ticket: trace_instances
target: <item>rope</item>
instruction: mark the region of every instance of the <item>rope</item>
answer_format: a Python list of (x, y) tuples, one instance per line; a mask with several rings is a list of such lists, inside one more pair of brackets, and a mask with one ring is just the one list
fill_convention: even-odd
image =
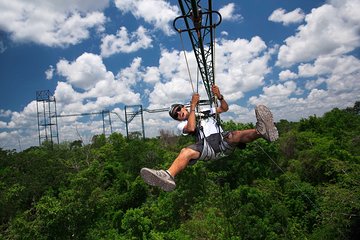
[(213, 47), (214, 45), (213, 50), (214, 50), (213, 53), (213, 60), (212, 58), (213, 62), (213, 84), (215, 84), (215, 68), (216, 70), (215, 65), (215, 61), (216, 57), (215, 56), (216, 52), (215, 48), (216, 44), (216, 25), (214, 25), (214, 36)]
[[(256, 140), (255, 143), (267, 156), (277, 167), (277, 168), (281, 170), (281, 171), (286, 177), (301, 193), (311, 204), (317, 211), (321, 212), (321, 208), (320, 210), (315, 204), (301, 189), (289, 176), (287, 176), (285, 172), (271, 157), (259, 144)], [(350, 214), (338, 212), (338, 214), (345, 215), (343, 216), (348, 216), (349, 218), (354, 217), (360, 217), (359, 215), (354, 214)], [(342, 236), (345, 240), (345, 235), (338, 229), (337, 230)]]
[(182, 47), (184, 54), (185, 59), (187, 68), (190, 81), (193, 93), (195, 93), (195, 91), (193, 83), (191, 76), (190, 70), (188, 62), (186, 53), (184, 45), (181, 31), (179, 31), (179, 33), (181, 41)]
[(197, 67), (197, 93), (199, 89), (199, 77), (200, 73), (199, 75), (200, 70), (198, 66)]
[(287, 176), (285, 172), (271, 157), (259, 144), (256, 140), (255, 142), (256, 144), (265, 154), (277, 167), (277, 168), (281, 170), (281, 171), (288, 179), (292, 184), (296, 186), (296, 187), (302, 194), (311, 204), (315, 209), (318, 209), (314, 202), (304, 193), (303, 192), (297, 184), (288, 176)]

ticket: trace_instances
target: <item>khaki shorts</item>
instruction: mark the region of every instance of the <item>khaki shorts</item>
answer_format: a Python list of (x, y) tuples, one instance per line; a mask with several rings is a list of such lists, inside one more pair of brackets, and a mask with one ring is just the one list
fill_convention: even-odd
[(206, 160), (204, 161), (217, 159), (221, 157), (227, 156), (233, 152), (236, 147), (245, 148), (246, 144), (240, 144), (237, 146), (232, 145), (227, 142), (226, 139), (231, 132), (227, 131), (228, 132), (216, 133), (209, 136), (204, 139), (200, 139), (199, 141), (194, 144), (188, 146), (188, 148), (192, 149), (196, 151), (200, 152), (200, 157), (196, 159), (191, 159), (189, 163), (190, 164), (194, 164), (198, 160)]

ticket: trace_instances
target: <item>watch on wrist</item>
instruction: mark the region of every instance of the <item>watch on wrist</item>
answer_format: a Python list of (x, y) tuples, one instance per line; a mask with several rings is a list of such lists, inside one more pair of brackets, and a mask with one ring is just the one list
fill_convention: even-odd
[(218, 100), (222, 101), (223, 100), (224, 100), (223, 94), (222, 96), (221, 94), (219, 98), (218, 96)]

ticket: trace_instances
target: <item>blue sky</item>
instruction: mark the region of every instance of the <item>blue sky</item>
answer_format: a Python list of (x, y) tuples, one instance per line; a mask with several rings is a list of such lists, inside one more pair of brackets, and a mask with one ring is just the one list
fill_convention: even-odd
[[(175, 102), (188, 102), (192, 92), (179, 36), (172, 28), (172, 20), (180, 14), (176, 0), (135, 0), (89, 1), (0, 0), (0, 148), (22, 150), (38, 143), (35, 93), (39, 90), (50, 90), (57, 100), (57, 114), (97, 112), (106, 109), (124, 116), (124, 105), (142, 104), (147, 109), (165, 108)], [(311, 1), (257, 0), (231, 1), (213, 1), (213, 9), (221, 12), (223, 20), (216, 30), (216, 81), (230, 106), (230, 112), (223, 114), (223, 119), (241, 122), (255, 122), (253, 107), (258, 104), (266, 104), (272, 109), (276, 121), (283, 119), (294, 121), (315, 114), (319, 116), (335, 107), (344, 108), (353, 105), (359, 98), (360, 63), (359, 58), (360, 34), (359, 0), (315, 0)], [(102, 122), (99, 116), (62, 118), (58, 124), (60, 141), (71, 141), (80, 138), (86, 142), (90, 140), (92, 135), (101, 133)], [(146, 136), (157, 136), (160, 129), (173, 129), (176, 123), (171, 120), (166, 113), (153, 114), (144, 113)], [(186, 55), (189, 61), (192, 78), (196, 78), (195, 60), (187, 37), (184, 33)], [(113, 131), (125, 133), (125, 124), (113, 115)], [(206, 98), (202, 87), (199, 94)], [(201, 0), (199, 5), (205, 5), (207, 1)]]

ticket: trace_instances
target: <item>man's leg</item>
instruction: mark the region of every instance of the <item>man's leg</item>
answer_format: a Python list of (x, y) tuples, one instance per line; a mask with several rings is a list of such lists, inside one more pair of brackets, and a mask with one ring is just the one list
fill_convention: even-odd
[(200, 152), (194, 150), (190, 148), (183, 148), (178, 156), (174, 161), (168, 170), (169, 173), (174, 177), (180, 172), (185, 169), (191, 159), (198, 159), (200, 156)]
[(255, 108), (255, 112), (257, 120), (256, 125), (256, 129), (252, 129), (239, 131), (233, 131), (227, 136), (226, 141), (231, 144), (244, 143), (248, 143), (253, 141), (261, 137), (265, 139), (270, 142), (276, 141), (279, 137), (278, 131), (273, 121), (273, 117), (271, 112), (265, 105), (260, 105)]
[(152, 186), (157, 186), (161, 188), (165, 191), (171, 191), (175, 189), (176, 185), (174, 178), (178, 173), (185, 169), (191, 159), (195, 159), (199, 158), (200, 154), (199, 152), (189, 148), (185, 148), (181, 150), (178, 156), (174, 161), (169, 169), (165, 171), (163, 170), (157, 170), (146, 168), (141, 168), (140, 174), (144, 181), (148, 184)]
[(228, 143), (232, 145), (236, 145), (239, 143), (249, 143), (257, 139), (263, 137), (255, 130), (257, 129), (249, 129), (247, 130), (241, 130), (231, 131), (225, 139)]

